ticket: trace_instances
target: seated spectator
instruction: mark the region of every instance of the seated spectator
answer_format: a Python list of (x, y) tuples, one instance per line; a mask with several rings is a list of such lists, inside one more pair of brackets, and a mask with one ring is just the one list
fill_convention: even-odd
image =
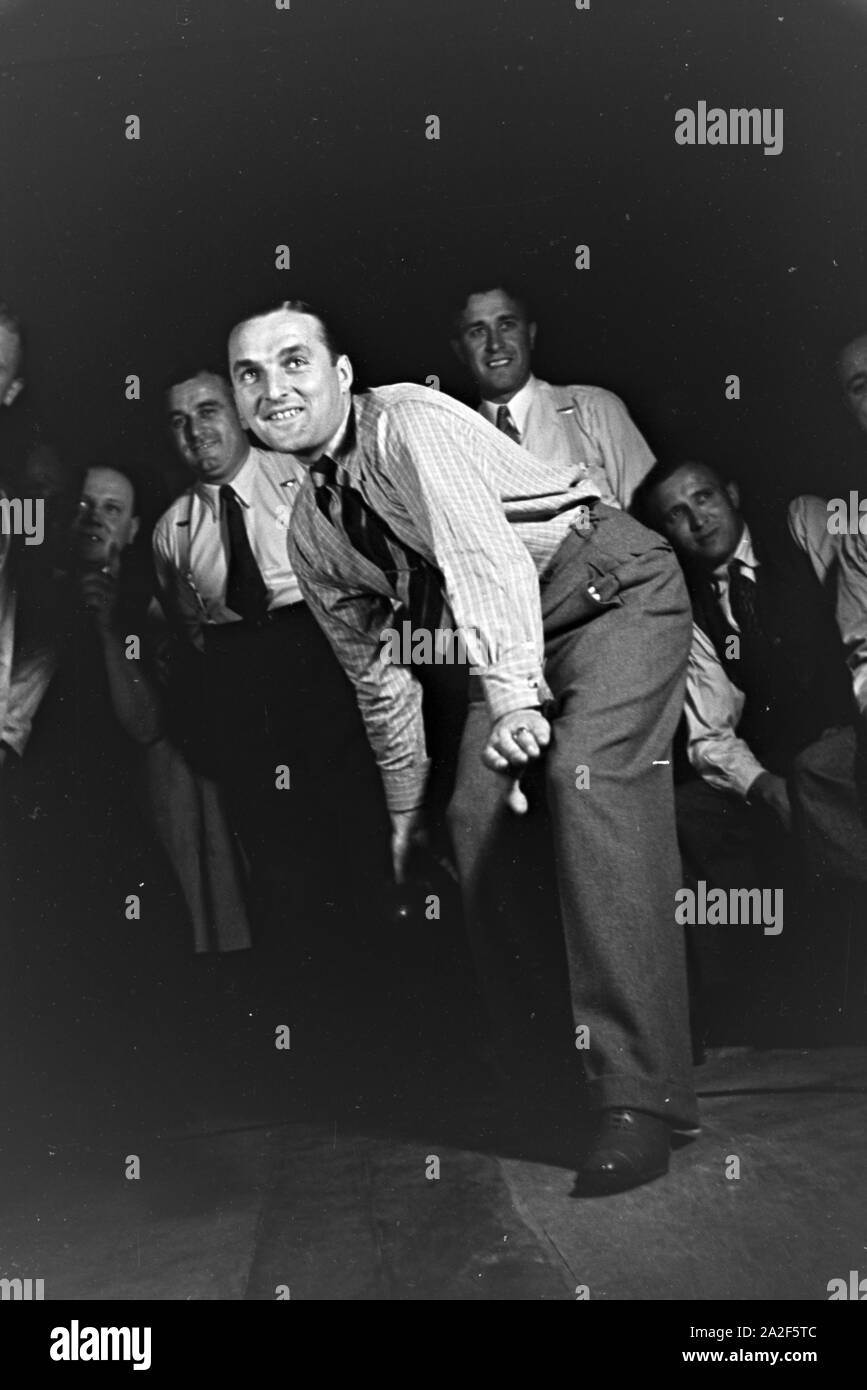
[[(846, 750), (847, 760), (858, 745), (857, 767), (862, 799), (867, 795), (867, 537), (860, 532), (863, 521), (859, 519), (858, 532), (841, 535), (837, 595), (837, 619), (852, 680), (853, 694), (858, 716)], [(838, 365), (839, 378), (851, 410), (859, 426), (867, 433), (867, 333), (852, 341), (842, 350)]]
[[(708, 877), (725, 881), (732, 863), (724, 859), (733, 841), (712, 824), (720, 816), (730, 831), (738, 821), (756, 826), (757, 818), (783, 830), (806, 834), (812, 872), (822, 874), (844, 871), (859, 881), (867, 872), (865, 830), (850, 801), (848, 818), (839, 804), (825, 808), (810, 769), (823, 765), (851, 727), (851, 701), (829, 594), (823, 588), (829, 553), (825, 509), (817, 499), (795, 499), (785, 519), (748, 525), (741, 512), (737, 485), (723, 482), (713, 469), (697, 462), (655, 466), (642, 491), (647, 514), (673, 545), (685, 569), (693, 601), (694, 633), (687, 683), (686, 711), (689, 760), (698, 777), (681, 788), (681, 840), (688, 863)], [(749, 855), (751, 838), (747, 835), (741, 848)]]
[(54, 451), (42, 440), (34, 417), (23, 413), (19, 398), (24, 388), (24, 340), (21, 322), (8, 306), (0, 301), (0, 499), (25, 499), (42, 507), (39, 543), (27, 544), (5, 524), (0, 534), (0, 769), (8, 758), (22, 756), (34, 716), (51, 674), (43, 609), (46, 596), (57, 592), (49, 577), (55, 564), (64, 563), (76, 481), (62, 467)]
[(45, 439), (39, 419), (30, 402), (26, 386), (24, 329), (21, 320), (6, 303), (0, 301), (0, 485), (8, 494), (17, 495), (22, 492), (27, 496), (25, 475), (30, 470), (30, 481), (44, 469), (59, 469), (56, 452)]
[[(142, 786), (142, 750), (160, 734), (160, 705), (151, 669), (147, 627), (148, 584), (137, 569), (131, 548), (139, 525), (133, 481), (117, 467), (97, 465), (86, 470), (64, 581), (57, 581), (65, 600), (54, 608), (54, 627), (46, 634), (47, 657), (55, 674), (35, 719), (26, 755), (7, 778), (7, 799), (13, 814), (13, 885), (17, 911), (19, 976), (35, 966), (32, 980), (44, 981), (68, 971), (77, 976), (82, 999), (97, 997), (99, 980), (110, 992), (134, 979), (133, 962), (147, 955), (134, 949), (145, 940), (149, 952), (160, 924), (156, 904), (161, 861), (148, 831)], [(152, 916), (145, 936), (138, 922), (146, 916), (149, 896)], [(55, 964), (47, 973), (42, 952)]]
[[(830, 891), (867, 882), (867, 831), (856, 797), (851, 726), (852, 704), (839, 635), (834, 624), (832, 586), (822, 585), (834, 553), (827, 534), (825, 506), (817, 499), (796, 498), (785, 516), (762, 521), (742, 516), (738, 488), (702, 463), (657, 464), (645, 482), (639, 502), (643, 514), (670, 540), (684, 567), (692, 597), (694, 626), (686, 689), (687, 752), (694, 776), (676, 786), (677, 824), (686, 880), (723, 888), (769, 886)], [(739, 928), (738, 955), (755, 963), (757, 947)], [(702, 966), (725, 952), (726, 946), (706, 943)], [(786, 899), (796, 908), (801, 895), (793, 891)]]

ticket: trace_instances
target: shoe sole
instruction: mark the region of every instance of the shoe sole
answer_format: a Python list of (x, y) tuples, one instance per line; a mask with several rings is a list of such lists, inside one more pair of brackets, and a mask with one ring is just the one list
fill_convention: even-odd
[(666, 1165), (633, 1181), (623, 1178), (605, 1178), (601, 1175), (583, 1177), (578, 1174), (571, 1196), (575, 1198), (588, 1198), (609, 1196), (636, 1189), (667, 1175), (670, 1168)]

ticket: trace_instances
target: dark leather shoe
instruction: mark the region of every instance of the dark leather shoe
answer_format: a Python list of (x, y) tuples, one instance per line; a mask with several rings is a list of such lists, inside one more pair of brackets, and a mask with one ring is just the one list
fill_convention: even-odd
[(594, 1144), (578, 1169), (573, 1196), (604, 1196), (627, 1190), (661, 1177), (668, 1171), (670, 1151), (670, 1128), (665, 1120), (641, 1111), (619, 1108), (602, 1110), (600, 1125)]

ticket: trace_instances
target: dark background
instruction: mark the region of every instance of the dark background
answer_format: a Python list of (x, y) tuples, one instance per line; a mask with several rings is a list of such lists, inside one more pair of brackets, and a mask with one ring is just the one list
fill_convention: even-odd
[[(225, 330), (238, 315), (279, 298), (301, 296), (338, 309), (359, 372), (368, 383), (440, 377), (443, 388), (466, 397), (468, 387), (450, 353), (444, 312), (453, 288), (480, 269), (525, 280), (538, 300), (541, 375), (608, 386), (622, 394), (658, 451), (688, 451), (721, 463), (765, 499), (809, 489), (829, 495), (864, 482), (867, 454), (832, 374), (840, 344), (867, 327), (867, 63), (867, 0), (592, 0), (589, 12), (566, 0), (294, 0), (285, 12), (265, 0), (0, 0), (0, 294), (19, 307), (28, 324), (31, 396), (57, 443), (76, 456), (143, 460), (157, 476), (167, 455), (160, 419), (160, 382), (178, 360), (223, 357)], [(784, 108), (784, 152), (766, 157), (759, 147), (680, 147), (674, 141), (674, 112), (704, 99), (709, 105)], [(126, 401), (123, 380), (131, 372), (142, 378), (142, 402)], [(591, 270), (573, 269), (576, 244), (591, 245)], [(742, 401), (725, 401), (724, 379), (739, 374)], [(290, 245), (291, 270), (274, 269), (275, 246)], [(125, 116), (141, 117), (141, 140), (125, 139)], [(428, 114), (441, 118), (440, 141), (424, 138)]]

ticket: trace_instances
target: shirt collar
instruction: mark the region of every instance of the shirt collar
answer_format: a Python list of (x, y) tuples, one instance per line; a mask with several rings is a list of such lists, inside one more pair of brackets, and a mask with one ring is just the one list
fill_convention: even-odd
[(716, 568), (713, 572), (715, 578), (725, 579), (730, 565), (736, 561), (753, 571), (758, 567), (759, 563), (755, 553), (749, 529), (745, 523), (738, 545), (730, 559), (724, 564)]
[[(354, 398), (350, 397), (349, 407), (338, 428), (330, 438), (321, 457), (330, 459), (333, 463), (339, 463), (341, 455), (348, 453), (352, 448), (356, 438), (355, 415), (355, 405)], [(310, 472), (313, 477), (314, 484), (324, 477), (324, 470), (315, 463), (310, 466)]]
[[(507, 404), (507, 408), (516, 428), (523, 438), (528, 413), (535, 397), (538, 385), (537, 379), (531, 374), (524, 386), (517, 392)], [(482, 412), (488, 421), (496, 426), (497, 411), (500, 407), (498, 403), (482, 400), (481, 405)]]
[[(248, 450), (242, 465), (229, 484), (241, 503), (246, 507), (251, 506), (251, 494), (256, 468), (255, 449), (251, 446)], [(219, 519), (221, 510), (220, 488), (223, 484), (209, 484), (197, 481), (193, 490), (208, 507), (214, 517)]]

